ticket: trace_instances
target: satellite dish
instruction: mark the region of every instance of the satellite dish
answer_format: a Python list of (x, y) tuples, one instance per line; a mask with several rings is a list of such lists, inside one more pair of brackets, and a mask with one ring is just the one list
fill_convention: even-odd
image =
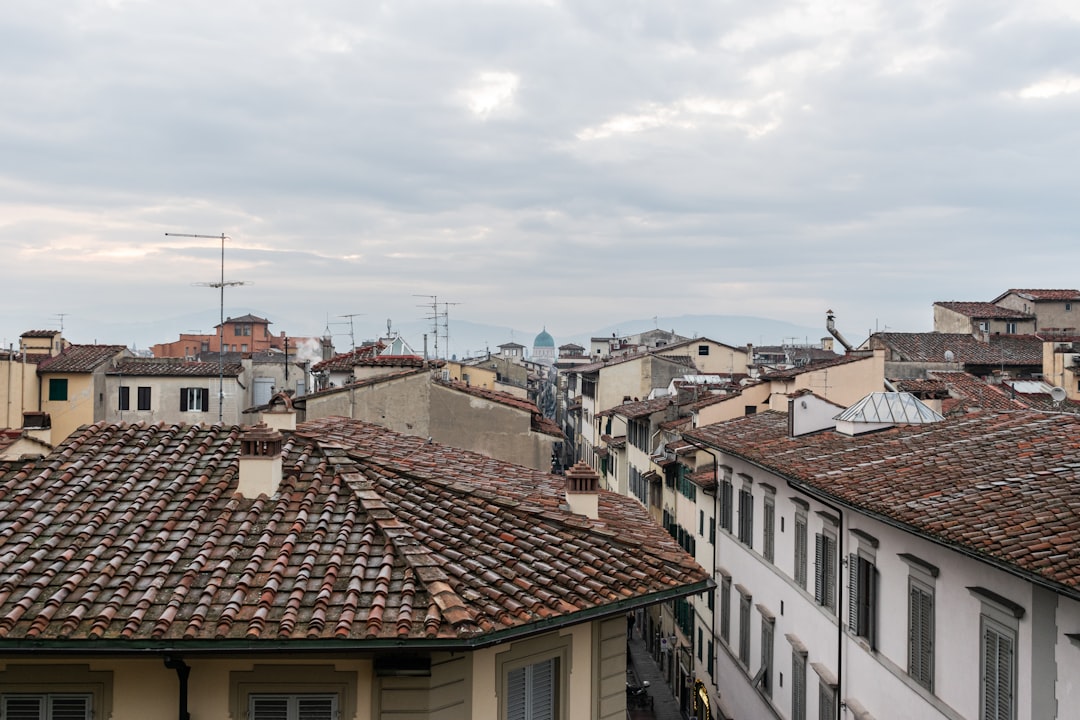
[(950, 363), (954, 361), (955, 356), (952, 350), (945, 350), (944, 354), (944, 358), (945, 362)]
[(1061, 387), (1054, 386), (1050, 391), (1050, 396), (1052, 400), (1056, 403), (1060, 403), (1066, 399), (1067, 395), (1066, 390)]

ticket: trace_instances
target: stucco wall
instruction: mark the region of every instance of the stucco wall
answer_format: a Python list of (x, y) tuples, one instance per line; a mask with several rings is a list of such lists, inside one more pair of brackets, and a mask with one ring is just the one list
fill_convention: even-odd
[(0, 405), (3, 415), (3, 428), (21, 428), (23, 423), (23, 411), (36, 411), (38, 407), (38, 398), (37, 365), (4, 359), (0, 361)]
[(389, 379), (370, 385), (343, 389), (307, 398), (305, 420), (333, 416), (350, 417), (382, 426), (404, 434), (425, 437), (431, 436), (429, 409), (431, 383), (426, 371)]
[[(148, 422), (217, 423), (219, 389), (223, 389), (225, 398), (222, 410), (222, 421), (228, 424), (241, 423), (241, 410), (247, 407), (246, 391), (238, 384), (236, 377), (224, 377), (219, 385), (219, 377), (161, 377), (106, 375), (104, 382), (104, 397), (103, 418), (109, 422)], [(208, 408), (204, 411), (181, 411), (180, 394), (182, 388), (197, 388), (206, 389), (208, 393)], [(150, 411), (138, 411), (138, 387), (151, 387)], [(122, 385), (129, 388), (129, 410), (119, 411), (119, 389)]]

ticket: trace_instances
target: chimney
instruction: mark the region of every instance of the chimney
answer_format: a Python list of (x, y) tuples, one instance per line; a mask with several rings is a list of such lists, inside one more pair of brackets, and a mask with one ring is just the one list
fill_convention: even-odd
[(291, 399), (286, 392), (280, 392), (270, 400), (268, 409), (260, 414), (260, 422), (273, 430), (282, 431), (296, 431), (296, 413)]
[(51, 443), (51, 418), (48, 413), (42, 412), (27, 411), (23, 413), (23, 433), (28, 437), (46, 443)]
[(240, 437), (241, 449), (239, 464), (239, 475), (238, 492), (246, 498), (253, 499), (261, 495), (271, 496), (278, 490), (282, 477), (282, 436), (278, 431), (261, 423), (243, 431)]
[(592, 519), (598, 519), (598, 494), (600, 477), (585, 462), (579, 461), (565, 472), (565, 492), (566, 500), (572, 512), (586, 516)]

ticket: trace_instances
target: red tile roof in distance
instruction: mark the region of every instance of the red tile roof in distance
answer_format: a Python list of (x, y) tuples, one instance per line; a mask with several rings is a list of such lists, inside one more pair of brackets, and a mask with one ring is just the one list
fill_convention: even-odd
[(994, 299), (995, 303), (1010, 294), (1014, 294), (1035, 301), (1075, 301), (1080, 300), (1080, 291), (1073, 289), (1011, 289)]
[(1035, 315), (1003, 307), (987, 302), (967, 302), (945, 301), (934, 304), (971, 318), (986, 319), (1033, 319)]
[(695, 429), (685, 435), (711, 446), (735, 454), (829, 495), (848, 505), (884, 516), (948, 546), (957, 546), (987, 560), (1038, 579), (1080, 599), (1080, 416), (1022, 410), (1010, 412), (978, 412), (950, 417), (940, 423), (897, 427), (852, 438), (832, 431), (793, 438), (787, 436), (787, 415), (771, 411)]
[(88, 641), (97, 650), (133, 650), (141, 647), (214, 650), (374, 647), (471, 647), (493, 633), (510, 638), (706, 589), (710, 578), (633, 499), (600, 490), (598, 521), (571, 513), (564, 505), (564, 479), (344, 418), (326, 418), (304, 424), (284, 438), (282, 488), (273, 496), (247, 499), (236, 494), (241, 427), (99, 424), (83, 427), (47, 458), (0, 475), (0, 648), (42, 648), (56, 642), (70, 649)]
[(46, 373), (90, 373), (115, 357), (126, 349), (124, 345), (71, 345), (59, 354), (42, 361), (38, 365), (39, 372)]
[[(116, 367), (106, 371), (106, 375), (145, 376), (176, 377), (217, 377), (219, 373), (219, 365), (215, 362), (204, 362), (188, 361), (172, 358), (162, 358), (160, 359), (127, 359), (118, 363)], [(243, 365), (236, 363), (224, 363), (220, 369), (221, 374), (230, 377), (237, 377), (243, 373)]]

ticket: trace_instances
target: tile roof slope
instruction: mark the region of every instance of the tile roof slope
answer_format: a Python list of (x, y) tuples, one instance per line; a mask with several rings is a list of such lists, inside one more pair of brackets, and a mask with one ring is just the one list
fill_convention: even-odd
[(869, 354), (863, 355), (854, 355), (838, 356), (832, 359), (812, 362), (802, 366), (766, 372), (760, 375), (762, 380), (789, 379), (807, 373), (838, 366), (870, 358)]
[(1006, 319), (1033, 319), (1034, 315), (1009, 308), (1003, 307), (987, 302), (940, 301), (934, 304), (971, 318)]
[(1035, 335), (991, 335), (988, 343), (979, 341), (969, 334), (939, 333), (930, 332), (926, 333), (878, 333), (873, 336), (886, 344), (906, 361), (917, 362), (946, 362), (944, 352), (953, 351), (954, 363), (989, 364), (1001, 363), (1042, 365), (1042, 340)]
[(312, 372), (320, 372), (324, 371), (335, 372), (349, 371), (359, 360), (373, 357), (387, 347), (380, 341), (375, 343), (363, 345), (345, 353), (339, 353), (328, 359), (315, 363), (312, 367)]
[(669, 406), (673, 404), (674, 398), (670, 396), (663, 396), (648, 400), (640, 400), (625, 402), (603, 411), (596, 413), (597, 416), (618, 415), (630, 419), (641, 418), (664, 410)]
[(1011, 293), (1034, 300), (1051, 301), (1063, 301), (1080, 300), (1080, 291), (1073, 289), (1010, 289), (996, 298), (993, 302), (997, 302)]
[(769, 411), (696, 429), (687, 435), (811, 486), (850, 505), (897, 521), (933, 538), (1038, 577), (1080, 599), (1080, 416), (1029, 411), (968, 413), (931, 425), (897, 427), (856, 437), (830, 432), (788, 438), (786, 414)]
[(622, 612), (623, 601), (648, 602), (704, 590), (709, 577), (632, 499), (601, 491), (599, 521), (563, 510), (560, 478), (343, 418), (326, 418), (301, 425), (283, 444), (283, 485), (275, 496), (246, 499), (236, 494), (240, 427), (100, 424), (83, 427), (46, 459), (0, 474), (0, 646), (37, 647), (48, 642), (89, 640), (121, 647), (161, 646), (250, 647), (342, 647), (334, 642), (401, 644), (440, 641), (464, 648), (486, 632), (527, 632), (576, 613)]
[(126, 349), (124, 345), (72, 345), (64, 349), (61, 353), (40, 362), (38, 368), (40, 372), (59, 373), (90, 373)]
[[(152, 359), (135, 358), (122, 360), (113, 368), (106, 371), (106, 375), (152, 376), (169, 377), (215, 377), (219, 375), (219, 365), (215, 362), (186, 361), (172, 358)], [(220, 373), (230, 377), (240, 376), (243, 372), (243, 365), (236, 363), (223, 363), (220, 369)]]
[(61, 332), (57, 330), (29, 330), (21, 333), (20, 337), (25, 338), (51, 338), (61, 334)]
[(472, 386), (465, 382), (453, 380), (435, 380), (439, 384), (478, 397), (494, 402), (527, 411), (531, 413), (531, 429), (537, 432), (561, 438), (566, 436), (555, 422), (544, 416), (534, 402), (515, 396), (505, 392), (492, 390), (476, 386)]
[(975, 408), (991, 410), (1015, 410), (1027, 408), (1025, 404), (1013, 398), (999, 385), (992, 385), (969, 373), (958, 371), (935, 371), (927, 373), (931, 378), (943, 382), (952, 397), (961, 401), (960, 405), (949, 408), (954, 412), (961, 410), (965, 411)]

